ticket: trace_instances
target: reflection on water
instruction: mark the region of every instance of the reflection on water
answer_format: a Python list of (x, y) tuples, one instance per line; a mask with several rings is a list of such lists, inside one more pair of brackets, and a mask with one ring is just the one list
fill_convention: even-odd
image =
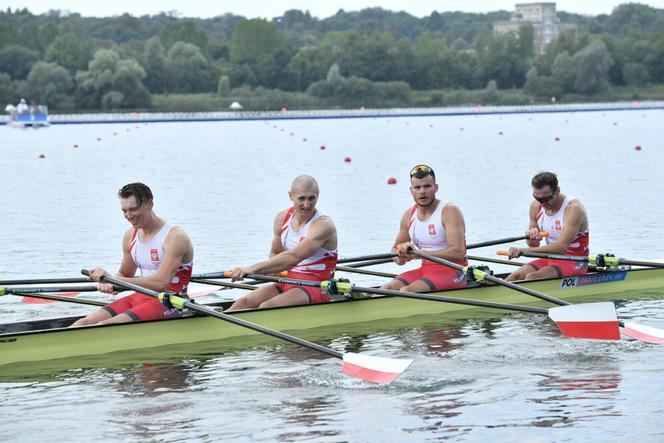
[[(147, 180), (156, 194), (156, 213), (186, 228), (196, 247), (196, 270), (203, 272), (227, 269), (266, 257), (274, 214), (288, 204), (286, 191), (295, 174), (314, 174), (321, 185), (320, 208), (336, 221), (342, 257), (387, 252), (395, 236), (400, 215), (412, 203), (405, 174), (412, 164), (427, 163), (436, 169), (443, 198), (456, 202), (464, 212), (469, 243), (516, 235), (526, 226), (530, 176), (543, 168), (559, 172), (562, 191), (580, 197), (589, 212), (593, 232), (591, 250), (636, 259), (664, 257), (664, 248), (658, 243), (664, 211), (659, 193), (642, 190), (659, 186), (664, 163), (660, 129), (664, 112), (585, 113), (427, 118), (223, 123), (128, 126), (105, 125), (55, 126), (44, 131), (14, 131), (1, 127), (5, 162), (1, 200), (3, 209), (0, 263), (5, 278), (74, 276), (82, 266), (104, 265), (111, 270), (119, 265), (119, 235), (127, 226), (120, 213), (114, 191), (125, 182)], [(660, 398), (664, 348), (635, 342), (607, 343), (565, 340), (544, 316), (496, 313), (495, 317), (450, 323), (429, 317), (421, 322), (317, 331), (313, 341), (342, 351), (416, 360), (408, 370), (391, 386), (374, 386), (342, 375), (338, 359), (274, 341), (196, 345), (169, 349), (170, 353), (113, 355), (106, 361), (78, 360), (0, 369), (0, 430), (2, 442), (85, 441), (374, 441), (387, 442), (457, 440), (478, 441), (552, 441), (611, 440), (661, 441), (663, 413)], [(11, 298), (0, 300), (2, 322), (83, 314), (90, 308), (63, 304), (28, 305)], [(661, 300), (620, 303), (620, 317), (647, 322), (664, 319)], [(352, 275), (353, 283), (380, 284), (382, 279)], [(477, 256), (494, 256), (494, 247), (477, 250)], [(385, 264), (380, 270), (393, 273), (404, 269)], [(396, 187), (384, 184), (392, 175), (398, 179)]]

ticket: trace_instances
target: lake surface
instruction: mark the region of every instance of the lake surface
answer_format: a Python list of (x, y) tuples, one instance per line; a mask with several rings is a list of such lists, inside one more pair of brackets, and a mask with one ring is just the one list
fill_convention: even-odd
[[(148, 124), (58, 125), (37, 131), (0, 127), (2, 186), (0, 260), (1, 278), (78, 276), (81, 267), (102, 266), (114, 272), (121, 260), (121, 234), (128, 226), (121, 213), (116, 193), (123, 184), (140, 180), (150, 185), (155, 196), (155, 211), (167, 220), (185, 227), (195, 245), (195, 272), (223, 271), (263, 259), (268, 253), (274, 214), (289, 205), (287, 194), (292, 178), (305, 173), (317, 177), (321, 190), (318, 207), (336, 222), (341, 257), (388, 252), (398, 228), (399, 218), (412, 202), (408, 188), (408, 171), (421, 162), (434, 167), (440, 186), (439, 197), (455, 202), (464, 212), (469, 243), (522, 234), (527, 224), (531, 176), (544, 169), (558, 173), (562, 193), (579, 197), (589, 211), (592, 253), (611, 252), (629, 259), (663, 258), (661, 184), (664, 167), (663, 110), (633, 111), (391, 118)], [(155, 359), (138, 355), (119, 365), (95, 365), (55, 372), (44, 362), (41, 376), (0, 382), (0, 441), (257, 441), (384, 442), (456, 440), (535, 441), (623, 440), (664, 441), (664, 413), (658, 392), (663, 388), (664, 348), (630, 341), (615, 343), (564, 340), (550, 323), (530, 314), (497, 315), (494, 319), (424, 325), (355, 336), (342, 330), (320, 342), (340, 350), (355, 339), (366, 353), (415, 359), (413, 366), (392, 385), (379, 387), (342, 376), (336, 360), (286, 344)], [(0, 323), (87, 313), (91, 307), (63, 303), (29, 304), (10, 296), (0, 298)], [(664, 324), (664, 302), (651, 299), (620, 304), (619, 316)], [(380, 284), (381, 278), (351, 275), (355, 284)], [(498, 246), (472, 252), (493, 258)], [(391, 264), (375, 268), (395, 273), (404, 269)], [(396, 177), (397, 185), (387, 185), (387, 178)], [(496, 271), (512, 268), (493, 264)]]

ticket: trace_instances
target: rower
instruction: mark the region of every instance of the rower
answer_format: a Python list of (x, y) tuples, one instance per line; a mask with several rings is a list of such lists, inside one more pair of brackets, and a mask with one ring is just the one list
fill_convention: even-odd
[[(453, 203), (435, 198), (439, 188), (433, 169), (426, 165), (417, 165), (410, 171), (410, 190), (415, 203), (401, 217), (400, 228), (391, 251), (397, 254), (394, 260), (399, 266), (415, 258), (411, 253), (415, 249), (421, 249), (421, 252), (456, 263), (462, 266), (467, 266), (465, 238), (465, 222), (461, 210)], [(421, 267), (400, 274), (382, 287), (386, 289), (416, 292), (464, 287), (468, 284), (463, 272), (423, 259)]]
[[(530, 223), (526, 232), (528, 248), (511, 247), (507, 252), (510, 259), (518, 257), (527, 252), (570, 255), (587, 257), (589, 253), (589, 230), (587, 213), (583, 205), (577, 198), (561, 194), (556, 174), (549, 172), (540, 172), (533, 177), (531, 181), (533, 197), (529, 210)], [(588, 270), (588, 261), (575, 261), (540, 258), (520, 267), (509, 275), (505, 280), (529, 280), (581, 275), (586, 274)], [(544, 245), (540, 246), (540, 231), (548, 231)]]
[[(118, 193), (121, 208), (125, 218), (131, 223), (132, 227), (125, 232), (122, 242), (123, 258), (115, 278), (156, 291), (167, 291), (185, 293), (190, 280), (193, 266), (193, 246), (188, 236), (182, 228), (168, 223), (156, 215), (153, 209), (153, 196), (149, 187), (142, 183), (131, 183), (122, 187)], [(138, 293), (133, 293), (109, 304), (83, 318), (76, 321), (72, 326), (113, 323), (160, 319), (170, 315), (177, 315), (177, 310), (170, 309), (153, 297)], [(108, 274), (103, 268), (89, 269), (89, 280), (100, 282), (97, 286), (101, 292), (114, 293), (113, 285), (103, 281)], [(140, 277), (135, 277), (136, 270), (140, 271)]]
[[(294, 179), (288, 194), (293, 206), (278, 213), (275, 218), (273, 228), (273, 238), (269, 259), (244, 267), (238, 267), (232, 271), (232, 281), (241, 280), (248, 274), (288, 272), (288, 278), (316, 281), (328, 280), (334, 271), (338, 257), (336, 228), (331, 218), (320, 213), (316, 208), (319, 195), (319, 188), (315, 179), (307, 175), (301, 175)], [(249, 294), (238, 299), (229, 310), (323, 303), (330, 301), (330, 296), (319, 287), (275, 283), (256, 289)]]

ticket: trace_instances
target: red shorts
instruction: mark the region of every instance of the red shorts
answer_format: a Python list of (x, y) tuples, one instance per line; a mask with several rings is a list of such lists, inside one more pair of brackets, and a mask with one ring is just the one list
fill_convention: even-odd
[[(291, 284), (279, 283), (275, 283), (275, 286), (280, 294), (292, 289), (298, 288), (306, 292), (309, 299), (309, 303), (312, 304), (325, 303), (330, 301), (330, 295), (322, 290), (320, 287), (314, 287)], [(320, 276), (314, 276), (309, 274), (293, 272), (289, 271), (287, 278), (304, 280), (315, 281), (322, 281), (324, 280), (319, 280)]]
[[(407, 285), (411, 284), (417, 280), (421, 280), (427, 284), (431, 290), (452, 289), (454, 288), (467, 287), (467, 281), (465, 275), (461, 272), (453, 268), (426, 260), (423, 260), (423, 265), (419, 268), (405, 272), (397, 276), (396, 279)], [(462, 263), (461, 266), (468, 266)]]
[(537, 259), (527, 264), (536, 270), (539, 270), (547, 266), (551, 266), (556, 270), (558, 277), (582, 275), (587, 274), (588, 270), (588, 263), (584, 262), (565, 260)]
[(135, 321), (140, 321), (161, 319), (165, 318), (168, 308), (157, 299), (150, 296), (138, 293), (133, 293), (117, 300), (103, 307), (107, 311), (113, 316), (123, 313), (127, 314)]

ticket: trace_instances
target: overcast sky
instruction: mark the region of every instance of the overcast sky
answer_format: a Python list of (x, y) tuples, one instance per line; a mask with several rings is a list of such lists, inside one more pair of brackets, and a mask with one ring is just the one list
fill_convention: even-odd
[[(351, 11), (380, 6), (385, 9), (395, 11), (403, 10), (417, 17), (429, 16), (431, 12), (460, 11), (481, 13), (499, 10), (513, 10), (515, 3), (524, 3), (528, 1), (488, 0), (340, 0), (333, 1), (285, 0), (161, 0), (157, 1), (125, 0), (16, 0), (12, 1), (0, 0), (0, 6), (2, 10), (27, 7), (32, 13), (39, 14), (54, 9), (79, 13), (84, 16), (109, 16), (120, 15), (127, 12), (135, 16), (159, 14), (159, 12), (178, 11), (180, 16), (209, 18), (227, 13), (232, 13), (250, 18), (260, 17), (267, 18), (281, 16), (283, 12), (290, 9), (309, 10), (312, 15), (318, 18), (325, 18), (335, 14), (340, 9)], [(609, 14), (615, 6), (630, 1), (608, 0), (561, 0), (556, 2), (557, 10), (590, 15)], [(642, 1), (632, 1), (664, 9), (664, 0), (647, 0)]]

